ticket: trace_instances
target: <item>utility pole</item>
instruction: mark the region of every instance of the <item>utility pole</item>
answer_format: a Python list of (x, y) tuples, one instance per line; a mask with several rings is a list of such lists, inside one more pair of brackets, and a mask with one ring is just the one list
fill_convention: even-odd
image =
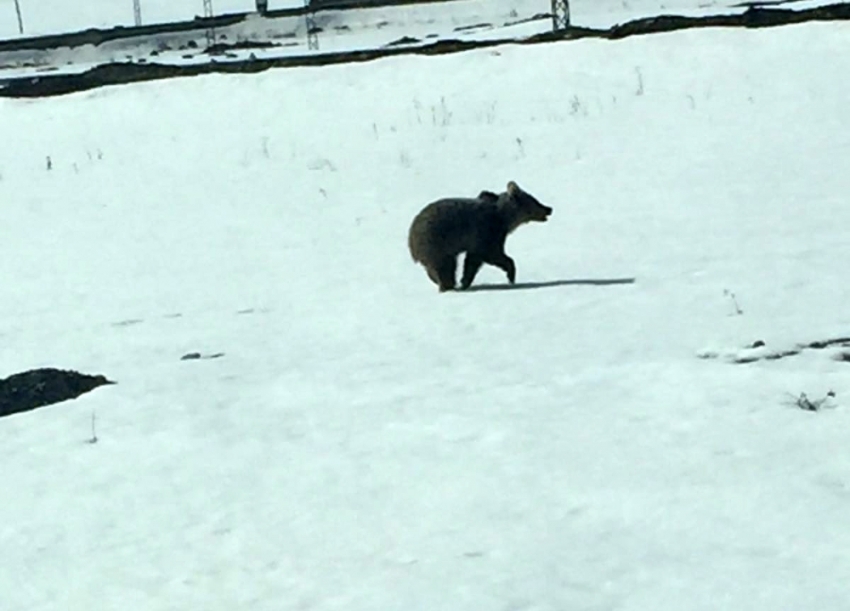
[(306, 10), (305, 15), (305, 23), (307, 31), (308, 50), (319, 50), (319, 43), (317, 33), (318, 29), (315, 22), (315, 17), (312, 4), (312, 0), (304, 0), (304, 6)]
[(570, 17), (569, 0), (551, 0), (551, 6), (553, 25), (553, 31), (565, 30), (570, 26)]
[(19, 28), (19, 32), (22, 36), (24, 34), (24, 30), (21, 10), (19, 0), (15, 0), (15, 6), (17, 17), (18, 24)]
[[(206, 38), (208, 47), (212, 46), (216, 41), (216, 35), (214, 25), (211, 24), (206, 30)], [(214, 12), (212, 4), (212, 0), (203, 0), (204, 12), (204, 17), (210, 19), (214, 17)]]
[(134, 23), (136, 27), (142, 26), (141, 8), (140, 4), (140, 0), (133, 0), (134, 18)]

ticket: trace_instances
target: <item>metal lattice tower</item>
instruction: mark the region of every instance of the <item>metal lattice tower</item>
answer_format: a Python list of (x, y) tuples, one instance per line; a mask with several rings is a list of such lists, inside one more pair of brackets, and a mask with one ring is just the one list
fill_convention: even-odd
[(570, 26), (570, 17), (569, 0), (551, 0), (551, 5), (553, 25), (553, 31), (565, 30)]
[(140, 4), (140, 0), (133, 0), (134, 19), (134, 23), (136, 27), (142, 26), (141, 8)]
[(304, 0), (304, 6), (306, 10), (305, 15), (305, 21), (307, 32), (308, 49), (313, 50), (319, 50), (319, 43), (317, 34), (318, 30), (315, 21), (315, 15), (312, 9), (311, 0)]
[[(208, 47), (212, 46), (216, 41), (215, 27), (212, 25), (207, 28), (205, 33)], [(212, 19), (214, 15), (214, 12), (212, 4), (212, 0), (203, 0), (204, 13), (204, 17), (208, 19)]]

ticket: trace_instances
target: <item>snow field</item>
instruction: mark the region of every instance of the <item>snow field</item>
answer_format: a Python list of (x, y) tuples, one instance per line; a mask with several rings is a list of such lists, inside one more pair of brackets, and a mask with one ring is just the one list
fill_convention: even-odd
[[(0, 273), (14, 287), (0, 303), (0, 377), (35, 366), (74, 367), (119, 381), (72, 402), (0, 420), (0, 450), (10, 491), (0, 506), (0, 548), (10, 560), (0, 572), (3, 609), (235, 609), (761, 609), (844, 608), (847, 570), (846, 366), (819, 352), (745, 366), (696, 358), (701, 349), (738, 349), (759, 338), (772, 347), (840, 335), (848, 323), (843, 275), (850, 249), (845, 220), (846, 174), (836, 170), (850, 150), (844, 119), (849, 63), (842, 24), (809, 24), (763, 31), (705, 30), (630, 39), (490, 49), (451, 56), (394, 58), (364, 64), (156, 82), (38, 101), (0, 101), (0, 140), (20, 144), (0, 150), (0, 226), (5, 227)], [(520, 282), (554, 285), (504, 291), (501, 271), (483, 268), (475, 292), (439, 295), (406, 251), (406, 227), (419, 208), (436, 197), (500, 190), (511, 178), (556, 210), (548, 223), (520, 228), (507, 242)], [(788, 404), (793, 394), (821, 395), (835, 390), (838, 407), (813, 415)], [(182, 353), (225, 352), (215, 361), (180, 362)], [(97, 414), (99, 442), (87, 445), (92, 411)]]

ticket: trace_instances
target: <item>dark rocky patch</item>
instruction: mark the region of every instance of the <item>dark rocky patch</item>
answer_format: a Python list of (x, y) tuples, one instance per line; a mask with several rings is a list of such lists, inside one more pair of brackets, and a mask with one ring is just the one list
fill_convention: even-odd
[(840, 338), (812, 342), (806, 345), (805, 347), (813, 349), (823, 349), (831, 346), (835, 346), (850, 347), (850, 337), (844, 337)]
[(475, 24), (455, 27), (453, 31), (460, 32), (489, 27), (492, 27), (492, 24), (488, 23), (482, 23)]
[(265, 49), (280, 46), (279, 44), (267, 41), (251, 41), (245, 40), (234, 43), (217, 43), (205, 49), (204, 53), (213, 54), (221, 54), (228, 51), (244, 49)]
[(206, 359), (214, 359), (223, 357), (225, 353), (216, 353), (205, 355), (199, 352), (192, 352), (186, 354), (181, 357), (181, 361), (195, 360)]
[(736, 358), (732, 361), (736, 364), (747, 364), (762, 360), (777, 360), (798, 354), (802, 351), (798, 349), (790, 349), (788, 350), (770, 352), (760, 355), (742, 356)]
[(796, 1), (797, 0), (764, 0), (760, 1), (748, 1), (730, 5), (731, 7), (738, 8), (758, 7), (769, 6), (773, 5), (774, 6), (789, 3)]
[(385, 45), (389, 47), (394, 46), (406, 44), (412, 44), (420, 42), (420, 40), (416, 38), (408, 36), (404, 36), (396, 40), (390, 42)]
[(114, 383), (102, 375), (89, 375), (70, 370), (63, 370), (52, 368), (41, 368), (12, 375), (0, 381), (0, 417), (32, 410), (45, 406), (76, 398), (100, 386)]
[[(796, 344), (794, 347), (778, 350), (772, 350), (768, 348), (763, 340), (757, 340), (746, 346), (746, 350), (763, 349), (756, 353), (744, 354), (728, 359), (735, 364), (747, 364), (762, 361), (774, 361), (798, 355), (807, 350), (821, 350), (831, 347), (837, 347), (850, 348), (850, 337), (841, 337), (825, 340), (819, 340)], [(832, 356), (835, 361), (850, 362), (850, 352), (845, 351)], [(717, 354), (712, 352), (700, 355), (700, 358), (718, 358)]]

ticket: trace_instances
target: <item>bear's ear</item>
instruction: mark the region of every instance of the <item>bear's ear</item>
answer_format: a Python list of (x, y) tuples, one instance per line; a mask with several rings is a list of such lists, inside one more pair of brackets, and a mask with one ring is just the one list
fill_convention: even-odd
[(515, 195), (518, 190), (519, 192), (519, 188), (518, 186), (514, 181), (510, 181), (507, 185), (507, 191), (509, 195)]

